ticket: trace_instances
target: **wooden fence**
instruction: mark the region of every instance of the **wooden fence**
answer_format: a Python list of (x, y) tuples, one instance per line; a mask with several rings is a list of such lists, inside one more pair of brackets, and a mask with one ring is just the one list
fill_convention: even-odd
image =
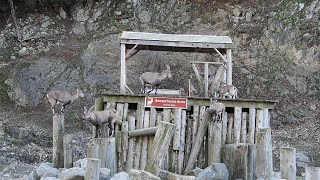
[[(162, 162), (162, 169), (177, 173), (182, 174), (190, 157), (191, 150), (198, 139), (195, 138), (199, 127), (203, 120), (204, 114), (209, 106), (210, 99), (188, 99), (188, 109), (150, 108), (144, 106), (144, 97), (134, 96), (108, 96), (96, 100), (97, 110), (101, 110), (104, 108), (113, 108), (117, 110), (118, 115), (123, 121), (121, 126), (116, 128), (118, 132), (130, 132), (125, 138), (121, 137), (121, 143), (117, 143), (116, 149), (118, 161), (117, 171), (128, 170), (132, 168), (145, 170), (147, 160), (150, 156), (150, 151), (156, 129), (155, 127), (162, 121), (171, 123), (176, 125), (176, 130), (168, 151), (165, 156)], [(220, 127), (215, 127), (211, 124), (206, 130), (203, 141), (200, 145), (200, 151), (193, 167), (197, 167), (204, 168), (214, 162), (221, 162), (221, 147), (227, 144), (231, 144), (246, 143), (255, 144), (257, 140), (257, 133), (259, 128), (268, 128), (270, 121), (270, 111), (273, 107), (274, 102), (251, 101), (243, 100), (221, 100), (226, 106), (226, 111), (223, 115), (222, 121)], [(216, 146), (212, 146), (212, 142), (217, 131), (212, 131), (213, 128), (220, 128), (221, 140), (221, 146), (215, 149)], [(145, 131), (150, 135), (137, 136), (133, 135), (138, 130)]]

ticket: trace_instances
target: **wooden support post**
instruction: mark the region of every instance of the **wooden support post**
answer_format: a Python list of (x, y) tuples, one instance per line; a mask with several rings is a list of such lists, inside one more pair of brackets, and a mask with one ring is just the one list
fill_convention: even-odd
[(121, 162), (120, 161), (119, 160), (119, 164), (122, 163), (121, 164), (122, 171), (125, 171), (126, 170), (127, 162), (128, 158), (127, 160), (127, 153), (129, 145), (128, 138), (129, 140), (128, 131), (128, 121), (124, 121), (122, 124), (122, 131), (120, 131), (121, 133), (121, 138), (122, 138), (121, 142), (122, 154), (120, 156), (121, 158)]
[(90, 158), (94, 158), (98, 159), (99, 149), (99, 145), (94, 143), (91, 143), (88, 147), (87, 153), (87, 157)]
[(256, 112), (256, 123), (255, 123), (256, 125), (255, 130), (256, 128), (255, 132), (256, 136), (255, 137), (255, 142), (257, 142), (257, 134), (259, 129), (264, 128), (263, 125), (263, 113), (262, 109), (257, 109)]
[(186, 114), (186, 110), (182, 110), (181, 117), (181, 123), (180, 140), (180, 145), (178, 155), (178, 173), (181, 174), (182, 174), (183, 169), (184, 165), (184, 159), (185, 147), (185, 143), (186, 127), (186, 123), (187, 119)]
[(204, 66), (204, 73), (205, 87), (205, 97), (208, 97), (208, 86), (209, 88), (208, 83), (208, 63), (205, 63)]
[(232, 115), (229, 119), (227, 133), (227, 144), (232, 144), (232, 135), (233, 121), (234, 121)]
[(229, 171), (229, 175), (230, 179), (248, 179), (248, 168), (247, 170), (248, 164), (248, 145), (244, 143), (240, 143), (238, 144), (227, 144), (223, 147), (222, 152), (222, 161), (227, 167)]
[(174, 134), (175, 126), (174, 124), (169, 123), (165, 122), (161, 122), (155, 136), (153, 144), (151, 151), (151, 157), (149, 158), (145, 169), (149, 172), (157, 176), (160, 169), (160, 163), (166, 152), (168, 151), (169, 145)]
[(227, 112), (224, 112), (223, 116), (222, 117), (222, 134), (221, 145), (224, 146), (222, 145), (226, 144), (227, 132), (227, 127), (228, 121), (227, 116)]
[(208, 108), (204, 115), (204, 118), (202, 122), (201, 123), (196, 136), (189, 158), (184, 172), (185, 174), (193, 168), (194, 168), (199, 152), (203, 141), (203, 138), (206, 132), (206, 130), (208, 126), (209, 121), (212, 120), (213, 115), (215, 111), (214, 109), (210, 108)]
[(210, 87), (209, 93), (210, 92), (211, 92), (213, 93), (215, 90), (216, 92), (219, 86), (221, 81), (225, 79), (222, 78), (224, 78), (225, 70), (223, 66), (221, 65), (218, 70)]
[(246, 143), (247, 141), (247, 112), (244, 112), (242, 113), (242, 117), (241, 121), (242, 119), (241, 126), (241, 137), (240, 142), (242, 143)]
[[(148, 136), (143, 136), (142, 143), (142, 148), (140, 165), (140, 169), (143, 170), (144, 170), (147, 162), (148, 156), (147, 157), (148, 153)], [(149, 128), (150, 118), (150, 111), (145, 111), (144, 119), (143, 128)]]
[(85, 176), (84, 180), (99, 180), (100, 176), (100, 165), (101, 161), (100, 159), (90, 158), (86, 158), (87, 162), (87, 167), (85, 172)]
[(64, 168), (72, 168), (73, 166), (73, 161), (72, 144), (72, 138), (71, 134), (70, 134), (63, 136), (63, 140), (64, 156)]
[(255, 125), (256, 119), (255, 120), (256, 115), (256, 111), (254, 107), (250, 107), (249, 110), (249, 120), (248, 135), (248, 141), (250, 144), (254, 144), (255, 142), (255, 135), (256, 127), (255, 129), (256, 123)]
[(270, 127), (270, 122), (269, 113), (269, 109), (268, 108), (264, 108), (262, 109), (263, 113), (263, 123), (262, 123), (264, 128), (266, 128)]
[[(128, 159), (127, 161), (126, 172), (128, 172), (133, 168), (134, 148), (134, 138), (131, 138), (127, 137), (129, 138), (128, 151), (127, 159)], [(134, 113), (130, 113), (128, 117), (128, 130), (130, 131), (135, 130), (135, 117)]]
[(227, 85), (232, 85), (232, 62), (231, 49), (227, 49), (226, 51), (227, 59), (226, 57), (227, 61)]
[(255, 163), (257, 159), (256, 158), (256, 145), (254, 144), (248, 144), (248, 178), (249, 180), (254, 179), (256, 179), (255, 174)]
[(134, 130), (127, 132), (130, 134), (128, 134), (130, 138), (133, 137), (146, 136), (155, 134), (158, 128), (159, 127), (150, 127), (152, 128), (147, 128)]
[(296, 150), (295, 148), (287, 147), (280, 147), (280, 168), (281, 178), (283, 179), (292, 180), (296, 180)]
[(176, 126), (176, 128), (173, 140), (173, 150), (179, 150), (180, 146), (180, 140), (181, 124), (181, 119), (182, 109), (178, 108), (176, 109), (174, 109), (174, 122), (173, 122)]
[(207, 166), (211, 165), (213, 163), (221, 163), (221, 151), (222, 141), (221, 143), (222, 135), (222, 122), (214, 122), (210, 121), (208, 129), (208, 162)]
[(259, 129), (256, 136), (257, 138), (256, 145), (257, 149), (256, 154), (257, 159), (256, 164), (256, 177), (258, 178), (271, 179), (273, 170), (272, 151), (271, 132), (270, 128), (261, 128), (263, 129)]
[(120, 93), (122, 94), (126, 94), (126, 90), (125, 86), (126, 82), (126, 61), (125, 63), (126, 55), (126, 46), (125, 44), (121, 44), (121, 68), (120, 83)]
[(320, 167), (317, 167), (307, 166), (305, 172), (305, 180), (320, 180)]
[(102, 160), (101, 161), (101, 167), (104, 167), (102, 168), (106, 167), (106, 163), (107, 159), (106, 154), (107, 151), (106, 150), (107, 139), (105, 138), (94, 138), (93, 140), (93, 144), (96, 144), (97, 145), (99, 150), (98, 151), (98, 159)]
[(56, 113), (53, 117), (53, 146), (52, 159), (52, 163), (53, 167), (58, 168), (63, 168), (64, 166), (64, 150), (63, 145), (64, 127), (64, 115), (61, 115)]
[[(134, 165), (134, 169), (140, 169), (140, 161), (141, 153), (142, 137), (138, 137), (136, 138), (135, 149)], [(144, 105), (138, 104), (137, 112), (137, 116), (136, 129), (135, 131), (137, 131), (137, 129), (142, 129), (143, 125), (144, 116), (144, 112), (145, 110)], [(129, 137), (134, 137), (131, 134), (131, 132), (129, 132)]]
[(116, 148), (115, 137), (108, 137), (110, 138), (106, 138), (106, 151), (102, 152), (107, 155), (105, 156), (107, 161), (106, 162), (106, 168), (110, 169), (111, 173), (110, 171), (111, 176), (112, 176), (117, 173), (117, 162), (118, 158), (117, 157)]
[(234, 143), (240, 143), (241, 126), (241, 118), (242, 108), (240, 107), (235, 107), (234, 110), (234, 134), (235, 140), (234, 138)]

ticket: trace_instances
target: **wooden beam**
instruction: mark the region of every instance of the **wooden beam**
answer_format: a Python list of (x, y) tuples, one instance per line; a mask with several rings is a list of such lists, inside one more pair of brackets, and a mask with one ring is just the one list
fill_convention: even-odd
[(52, 162), (52, 166), (56, 168), (63, 168), (64, 166), (63, 140), (64, 132), (64, 115), (62, 114), (55, 113), (53, 117), (53, 139)]
[(284, 179), (292, 180), (296, 180), (296, 150), (295, 148), (287, 147), (280, 147), (280, 170), (281, 178)]
[(126, 60), (130, 58), (133, 52), (139, 44), (136, 44), (132, 49), (131, 48), (127, 54), (126, 54), (125, 58)]
[(196, 77), (201, 85), (202, 85), (202, 80), (199, 72), (197, 68), (194, 63), (192, 63), (192, 67), (195, 73)]
[(223, 59), (225, 63), (227, 63), (227, 59), (215, 48), (213, 49), (218, 53), (216, 54), (220, 54), (218, 55)]
[(160, 168), (161, 161), (168, 150), (171, 141), (174, 134), (175, 129), (175, 125), (170, 123), (164, 122), (160, 122), (158, 130), (156, 132), (150, 154), (151, 154), (150, 158), (148, 158), (148, 161), (146, 167), (146, 171), (147, 171), (155, 175), (158, 175)]
[(271, 132), (270, 128), (262, 128), (264, 129), (259, 129), (256, 136), (257, 137), (256, 146), (257, 147), (256, 152), (256, 157), (259, 161), (256, 161), (256, 177), (257, 179), (261, 178), (266, 179), (271, 179), (272, 177), (273, 164), (272, 157), (272, 147), (271, 136)]
[(100, 165), (101, 161), (100, 159), (90, 158), (86, 158), (87, 162), (87, 166), (86, 168), (85, 175), (84, 179), (87, 180), (95, 180), (99, 179), (100, 175)]
[(218, 64), (222, 65), (225, 63), (217, 62), (210, 62), (196, 61), (190, 61), (190, 63), (199, 64), (207, 64), (205, 63), (210, 64)]
[(125, 83), (126, 85), (126, 64), (125, 60), (126, 52), (125, 53), (126, 49), (126, 45), (125, 44), (121, 44), (121, 68), (120, 83), (120, 93), (122, 94), (126, 94)]
[(226, 53), (227, 55), (227, 85), (232, 85), (232, 62), (231, 49), (227, 49)]
[(208, 97), (208, 63), (203, 64), (205, 65), (204, 68), (204, 73), (205, 87), (205, 97)]
[(156, 132), (158, 128), (157, 126), (155, 127), (154, 127), (142, 129), (133, 130), (128, 132), (128, 136), (129, 138), (139, 136), (154, 135)]
[(128, 84), (125, 84), (125, 87), (127, 91), (131, 94), (134, 94), (132, 90), (126, 85)]
[(205, 112), (203, 120), (200, 125), (197, 133), (196, 136), (189, 158), (185, 168), (184, 173), (185, 174), (189, 171), (195, 167), (197, 158), (201, 148), (205, 133), (207, 132), (206, 130), (208, 127), (209, 121), (212, 120), (213, 115), (215, 111), (214, 109), (210, 108), (208, 108)]

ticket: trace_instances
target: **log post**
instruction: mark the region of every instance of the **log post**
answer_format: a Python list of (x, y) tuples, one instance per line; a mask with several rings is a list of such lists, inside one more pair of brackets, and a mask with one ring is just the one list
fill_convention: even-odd
[[(104, 107), (103, 97), (99, 97), (101, 98), (96, 98), (95, 101), (95, 111), (101, 111), (105, 108)], [(106, 132), (108, 128), (107, 125), (104, 125), (101, 127), (102, 137), (105, 137), (107, 133), (108, 132)], [(95, 138), (96, 132), (96, 127), (94, 126), (92, 126), (92, 138)]]
[(145, 170), (155, 175), (157, 175), (160, 169), (161, 164), (160, 163), (165, 154), (168, 150), (170, 142), (173, 137), (175, 129), (175, 125), (170, 123), (164, 122), (160, 122), (157, 132), (156, 132), (152, 147), (150, 154), (151, 154), (150, 158), (148, 158), (148, 161)]
[(320, 180), (320, 167), (317, 167), (307, 166), (305, 172), (305, 180)]
[(256, 109), (254, 107), (250, 107), (249, 110), (249, 120), (248, 135), (248, 141), (249, 143), (254, 144), (255, 140), (255, 133), (256, 127), (255, 129), (256, 123)]
[(240, 107), (235, 107), (234, 110), (234, 143), (240, 143), (241, 127), (241, 118), (242, 108)]
[(85, 176), (84, 180), (99, 180), (100, 174), (100, 165), (101, 161), (100, 159), (90, 158), (86, 158), (87, 162), (87, 167), (85, 172)]
[(245, 143), (241, 143), (237, 144), (227, 144), (223, 147), (222, 152), (222, 161), (227, 167), (229, 171), (230, 179), (248, 179), (248, 168), (247, 170), (248, 164), (248, 145)]
[(108, 137), (110, 138), (106, 138), (106, 151), (102, 152), (105, 154), (106, 160), (106, 168), (110, 169), (111, 173), (110, 171), (111, 176), (112, 176), (117, 173), (117, 159), (116, 146), (115, 137)]
[(256, 167), (256, 174), (257, 178), (262, 178), (268, 180), (270, 180), (272, 176), (273, 167), (272, 162), (273, 164), (272, 157), (271, 131), (270, 128), (261, 128), (263, 129), (259, 129), (256, 136), (257, 138), (256, 147), (257, 145), (256, 158), (257, 156)]
[(69, 133), (68, 135), (65, 135), (63, 139), (64, 156), (64, 168), (72, 168), (73, 166), (73, 161), (72, 144), (72, 137)]
[(295, 148), (285, 147), (280, 147), (280, 168), (281, 178), (283, 179), (292, 180), (296, 180), (296, 150)]
[(256, 179), (255, 174), (255, 163), (257, 159), (256, 158), (256, 145), (254, 144), (248, 144), (248, 179)]
[(200, 125), (197, 133), (195, 139), (188, 161), (184, 172), (185, 174), (189, 171), (194, 167), (203, 141), (203, 138), (206, 132), (206, 130), (208, 126), (209, 121), (212, 120), (213, 115), (215, 112), (215, 110), (211, 108), (208, 108), (205, 113), (204, 116), (204, 118)]
[(64, 115), (61, 115), (56, 113), (53, 117), (53, 154), (52, 161), (53, 167), (58, 168), (63, 168), (64, 164), (64, 153), (63, 144), (64, 126)]
[(209, 124), (208, 131), (208, 166), (212, 164), (213, 163), (221, 163), (221, 159), (222, 133), (222, 122), (212, 122), (212, 120)]
[(104, 168), (105, 166), (106, 168), (106, 163), (107, 159), (106, 154), (107, 151), (106, 150), (107, 139), (105, 138), (95, 138), (93, 139), (94, 145), (95, 143), (98, 147), (98, 159), (102, 160), (101, 161), (100, 166)]
[(99, 145), (97, 144), (91, 143), (93, 144), (91, 144), (88, 146), (87, 155), (88, 158), (98, 158), (99, 150)]

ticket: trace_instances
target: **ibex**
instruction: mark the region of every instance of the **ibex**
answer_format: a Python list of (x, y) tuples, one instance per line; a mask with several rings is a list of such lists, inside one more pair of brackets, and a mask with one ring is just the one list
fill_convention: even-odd
[(77, 99), (80, 97), (84, 97), (84, 95), (80, 89), (77, 89), (76, 92), (71, 93), (67, 91), (50, 91), (47, 95), (47, 97), (51, 105), (51, 108), (54, 115), (55, 113), (55, 108), (56, 104), (62, 104), (61, 110), (61, 114), (64, 113), (64, 108), (65, 110), (66, 105), (68, 105), (72, 103)]
[(216, 101), (218, 100), (214, 100), (210, 99), (210, 107), (208, 108), (211, 108), (215, 110), (215, 116), (213, 117), (213, 121), (216, 122), (220, 122), (222, 121), (222, 117), (225, 111), (225, 105), (222, 103)]
[(85, 106), (84, 109), (84, 114), (83, 118), (90, 121), (96, 128), (96, 131), (95, 138), (97, 138), (99, 133), (101, 134), (101, 129), (102, 125), (107, 123), (109, 128), (109, 136), (113, 136), (114, 132), (115, 123), (120, 124), (121, 124), (121, 121), (118, 120), (118, 118), (116, 110), (112, 109), (108, 109), (101, 111), (95, 111), (94, 109), (95, 105), (88, 109)]
[(223, 82), (221, 82), (218, 90), (219, 96), (220, 97), (222, 98), (227, 96), (231, 96), (232, 99), (238, 98), (237, 92), (238, 94), (238, 90), (235, 86), (231, 85), (225, 85), (225, 83)]
[(155, 88), (155, 94), (157, 94), (157, 90), (159, 86), (160, 86), (164, 79), (168, 77), (171, 78), (171, 74), (170, 67), (169, 65), (166, 65), (167, 69), (162, 71), (161, 73), (155, 72), (146, 72), (141, 75), (139, 79), (140, 79), (141, 85), (141, 89), (140, 93), (145, 93), (146, 89), (146, 85), (151, 85), (151, 90), (147, 92), (148, 96), (150, 92), (152, 92)]

